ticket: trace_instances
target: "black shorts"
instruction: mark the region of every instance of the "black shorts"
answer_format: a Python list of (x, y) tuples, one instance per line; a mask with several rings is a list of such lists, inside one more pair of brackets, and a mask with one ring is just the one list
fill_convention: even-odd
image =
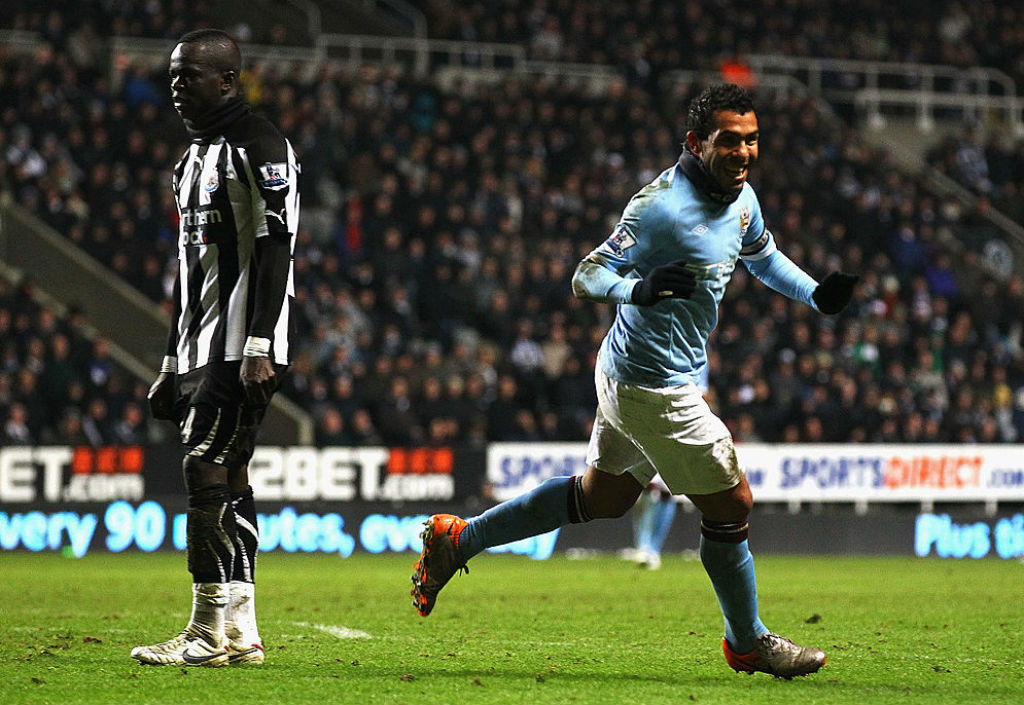
[[(257, 430), (266, 412), (266, 404), (252, 405), (248, 403), (239, 377), (241, 361), (214, 362), (179, 376), (179, 391), (174, 410), (179, 421), (181, 443), (187, 448), (186, 455), (196, 457), (204, 461), (231, 468), (243, 467), (253, 455)], [(287, 366), (275, 365), (275, 378), (278, 388)]]

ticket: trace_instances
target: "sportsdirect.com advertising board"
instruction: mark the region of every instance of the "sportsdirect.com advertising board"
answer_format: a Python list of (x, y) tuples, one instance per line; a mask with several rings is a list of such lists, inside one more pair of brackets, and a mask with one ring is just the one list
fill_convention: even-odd
[[(757, 526), (758, 552), (872, 553), (969, 558), (1024, 556), (1024, 455), (1020, 446), (945, 446), (843, 445), (781, 446), (750, 444), (737, 448), (757, 503), (751, 523)], [(432, 513), (446, 511), (468, 516), (527, 491), (550, 477), (584, 473), (586, 444), (531, 444), (491, 444), (487, 449), (258, 447), (250, 465), (250, 481), (257, 499), (262, 551), (316, 552), (345, 557), (358, 550), (373, 553), (419, 551), (421, 522)], [(0, 550), (59, 551), (74, 557), (97, 551), (184, 550), (186, 504), (177, 445), (110, 447), (0, 447)], [(630, 518), (571, 527), (495, 549), (544, 559), (557, 550), (616, 551), (632, 543)], [(686, 501), (665, 550), (690, 550), (697, 546), (696, 513)]]

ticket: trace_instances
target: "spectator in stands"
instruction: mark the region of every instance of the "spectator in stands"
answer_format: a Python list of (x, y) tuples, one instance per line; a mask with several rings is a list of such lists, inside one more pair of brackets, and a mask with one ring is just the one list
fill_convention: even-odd
[(94, 397), (88, 402), (82, 422), (82, 429), (92, 446), (97, 447), (111, 445), (114, 439), (112, 425), (109, 416), (107, 402), (101, 397)]
[(346, 428), (344, 417), (337, 409), (327, 407), (323, 411), (318, 420), (315, 437), (316, 443), (319, 447), (344, 446), (353, 446), (353, 438)]
[(379, 446), (384, 444), (383, 438), (377, 431), (373, 423), (373, 419), (368, 410), (361, 408), (355, 411), (352, 415), (350, 424), (351, 428), (351, 441), (353, 446)]
[(121, 416), (112, 426), (112, 436), (114, 443), (122, 445), (137, 445), (145, 443), (148, 439), (148, 431), (145, 417), (140, 406), (135, 402), (128, 402), (124, 404)]
[(44, 442), (56, 445), (83, 446), (90, 445), (90, 441), (82, 427), (81, 415), (75, 406), (65, 409), (53, 431), (48, 432), (44, 438)]
[(36, 440), (28, 425), (29, 415), (23, 403), (15, 402), (9, 406), (3, 428), (4, 445), (33, 445)]
[(387, 393), (380, 399), (374, 412), (375, 427), (378, 429), (385, 444), (399, 446), (415, 445), (422, 442), (425, 437), (424, 427), (420, 425), (415, 412), (408, 381), (405, 376), (398, 374), (390, 379)]

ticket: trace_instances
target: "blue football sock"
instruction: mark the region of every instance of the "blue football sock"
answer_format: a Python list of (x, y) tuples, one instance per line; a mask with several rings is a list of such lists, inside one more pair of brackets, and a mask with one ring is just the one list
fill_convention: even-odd
[(649, 549), (660, 555), (676, 514), (677, 505), (673, 497), (659, 498), (654, 506), (653, 529), (651, 533)]
[(700, 551), (702, 562), (714, 586), (725, 620), (725, 637), (734, 652), (747, 653), (756, 647), (757, 637), (769, 631), (758, 617), (757, 594), (753, 559), (746, 540), (739, 543), (713, 541), (702, 535), (700, 543)]
[(570, 506), (569, 495), (575, 485), (575, 477), (557, 477), (548, 479), (533, 490), (493, 507), (480, 515), (469, 519), (459, 538), (459, 549), (464, 559), (468, 560), (486, 548), (497, 546), (521, 539), (542, 534), (570, 523), (569, 510)]

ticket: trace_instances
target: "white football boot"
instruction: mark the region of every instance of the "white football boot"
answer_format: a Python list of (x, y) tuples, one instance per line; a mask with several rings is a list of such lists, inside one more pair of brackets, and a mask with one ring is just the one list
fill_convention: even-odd
[(185, 629), (172, 639), (153, 645), (134, 647), (130, 655), (142, 664), (149, 665), (194, 666), (214, 667), (227, 665), (230, 655), (226, 643), (224, 626), (225, 612), (228, 601), (228, 585), (224, 583), (195, 583), (193, 587), (193, 608), (191, 617)]

